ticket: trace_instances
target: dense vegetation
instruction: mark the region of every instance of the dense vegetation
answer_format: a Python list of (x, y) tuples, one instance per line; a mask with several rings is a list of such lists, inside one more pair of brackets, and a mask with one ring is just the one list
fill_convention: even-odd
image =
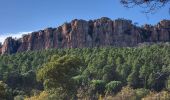
[[(121, 99), (124, 98), (131, 100), (138, 100), (141, 98), (149, 98), (148, 94), (152, 95), (154, 98), (155, 92), (160, 92), (168, 98), (170, 96), (168, 91), (170, 88), (170, 49), (170, 45), (165, 44), (163, 45), (159, 45), (145, 46), (129, 48), (117, 48), (113, 47), (99, 48), (87, 48), (65, 49), (56, 49), (37, 51), (32, 51), (10, 55), (6, 55), (0, 56), (0, 99), (9, 100), (13, 100), (14, 97), (17, 100), (21, 100), (26, 97), (28, 100), (60, 100), (77, 99), (77, 98), (81, 99), (85, 98), (94, 100), (104, 98), (119, 98), (121, 95)], [(124, 94), (122, 98), (122, 93)], [(34, 97), (28, 98), (30, 96)]]

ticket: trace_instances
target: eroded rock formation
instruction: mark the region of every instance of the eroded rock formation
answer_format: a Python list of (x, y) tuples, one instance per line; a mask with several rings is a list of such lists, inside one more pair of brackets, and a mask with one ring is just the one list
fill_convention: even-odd
[(135, 46), (139, 44), (137, 43), (150, 42), (169, 42), (170, 40), (170, 20), (163, 20), (156, 25), (154, 26), (149, 25), (145, 25), (141, 27), (138, 27), (133, 24), (132, 25), (132, 21), (123, 19), (112, 20), (108, 18), (104, 17), (100, 19), (87, 21), (83, 20), (78, 20), (76, 19), (70, 22), (71, 23), (66, 23), (61, 26), (57, 28), (49, 28), (35, 32), (33, 32), (30, 34), (25, 35), (21, 38), (16, 40), (11, 37), (7, 38), (3, 44), (0, 48), (0, 53), (3, 54), (8, 54), (32, 50), (37, 50), (53, 48), (73, 48), (94, 47), (115, 46)]

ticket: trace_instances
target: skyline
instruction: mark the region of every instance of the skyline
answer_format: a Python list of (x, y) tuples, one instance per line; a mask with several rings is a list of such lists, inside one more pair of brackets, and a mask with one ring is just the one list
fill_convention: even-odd
[(170, 17), (169, 13), (168, 12), (169, 8), (169, 4), (168, 4), (163, 8), (158, 10), (156, 13), (152, 14), (148, 14), (148, 17), (143, 13), (140, 12), (144, 9), (138, 7), (127, 9), (129, 8), (122, 7), (124, 6), (119, 3), (119, 0), (109, 0), (105, 1), (101, 0), (94, 0), (92, 1), (88, 0), (84, 1), (80, 0), (74, 0), (70, 1), (66, 0), (49, 0), (51, 1), (43, 0), (45, 1), (37, 0), (31, 0), (27, 1), (19, 0), (2, 0), (0, 4), (0, 14), (1, 12), (0, 21), (0, 42), (3, 42), (6, 37), (11, 36), (21, 37), (22, 34), (28, 33), (34, 31), (36, 31), (50, 27), (57, 27), (61, 25), (66, 22), (70, 22), (71, 20), (76, 19), (90, 20), (97, 19), (103, 17), (107, 17), (112, 19), (113, 20), (119, 18), (124, 18), (130, 20), (134, 23), (136, 22), (140, 25), (149, 24), (155, 25), (156, 24), (160, 21), (164, 19), (169, 19)]

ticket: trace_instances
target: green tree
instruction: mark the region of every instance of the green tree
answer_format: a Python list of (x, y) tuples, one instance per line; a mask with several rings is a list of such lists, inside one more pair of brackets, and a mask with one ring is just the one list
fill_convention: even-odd
[(2, 81), (0, 81), (0, 100), (11, 100), (12, 98), (11, 94), (7, 85), (8, 84), (6, 84)]
[(103, 68), (103, 78), (102, 78), (105, 82), (109, 82), (117, 78), (118, 76), (115, 70), (116, 67), (113, 65), (105, 65)]
[(106, 83), (102, 80), (92, 80), (90, 84), (89, 90), (90, 98), (93, 98), (91, 99), (96, 100), (98, 97), (98, 95), (103, 95), (105, 90), (105, 85)]
[(122, 86), (122, 82), (118, 81), (113, 81), (109, 82), (106, 86), (106, 92), (113, 93), (111, 92), (116, 92), (120, 90)]
[(139, 81), (140, 83), (139, 76), (139, 68), (140, 68), (138, 60), (136, 60), (133, 65), (132, 71), (129, 75), (127, 79), (128, 85), (132, 86), (133, 87), (139, 87), (140, 86)]
[(50, 89), (54, 89), (58, 90), (58, 91), (66, 94), (65, 97), (66, 95), (65, 99), (70, 99), (70, 96), (74, 95), (76, 90), (76, 85), (74, 83), (73, 77), (79, 74), (80, 71), (79, 70), (82, 65), (82, 61), (78, 58), (75, 56), (67, 56), (67, 55), (60, 58), (58, 58), (53, 56), (51, 60), (51, 61), (46, 64), (38, 71), (37, 78), (39, 81), (43, 81), (44, 83), (45, 89), (49, 90)]

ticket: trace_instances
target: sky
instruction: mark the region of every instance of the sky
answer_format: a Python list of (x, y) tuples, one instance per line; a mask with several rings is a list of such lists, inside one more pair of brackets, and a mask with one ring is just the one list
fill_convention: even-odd
[(0, 0), (0, 42), (3, 42), (5, 38), (10, 36), (17, 37), (21, 37), (23, 33), (24, 34), (29, 33), (33, 31), (37, 31), (48, 27), (56, 27), (63, 24), (65, 22), (69, 22), (74, 19), (85, 19), (83, 20), (97, 19), (103, 17), (108, 17), (112, 19), (123, 18), (131, 20), (132, 20), (134, 24), (136, 22), (140, 24), (138, 25), (149, 24), (153, 24), (153, 25), (159, 22), (160, 20), (165, 19), (170, 19), (170, 14), (168, 13), (169, 11), (170, 4), (166, 5), (167, 6), (159, 10), (155, 13), (153, 14), (149, 14), (148, 17), (143, 13), (141, 13), (143, 9), (137, 7), (130, 9), (124, 7), (120, 4), (119, 0)]

